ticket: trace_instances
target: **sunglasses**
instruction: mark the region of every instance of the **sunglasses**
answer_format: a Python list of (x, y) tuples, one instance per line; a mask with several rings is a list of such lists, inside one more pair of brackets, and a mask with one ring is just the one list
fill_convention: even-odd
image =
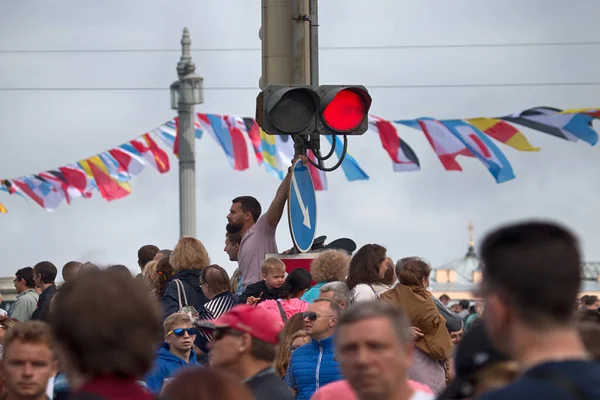
[(173, 334), (177, 337), (182, 337), (186, 333), (186, 331), (189, 336), (194, 336), (198, 334), (198, 329), (196, 328), (176, 328), (178, 329), (174, 329), (167, 333), (167, 336), (171, 334)]
[(303, 319), (307, 319), (310, 321), (316, 321), (318, 318), (323, 317), (335, 317), (332, 315), (320, 315), (314, 312), (303, 312), (302, 315)]
[(218, 341), (228, 335), (239, 336), (243, 335), (243, 333), (232, 329), (233, 328), (218, 328), (212, 331), (212, 341)]

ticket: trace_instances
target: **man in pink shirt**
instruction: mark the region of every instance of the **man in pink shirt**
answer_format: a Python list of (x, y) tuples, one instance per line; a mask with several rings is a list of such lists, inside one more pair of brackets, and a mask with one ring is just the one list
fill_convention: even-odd
[(282, 216), (288, 196), (291, 177), (290, 170), (277, 190), (275, 197), (266, 213), (261, 216), (262, 208), (258, 200), (250, 196), (242, 196), (234, 198), (227, 217), (228, 223), (226, 227), (228, 233), (241, 233), (242, 237), (238, 253), (238, 266), (243, 278), (242, 283), (243, 287), (262, 280), (261, 265), (265, 258), (265, 254), (271, 254), (278, 253), (275, 235), (277, 226)]

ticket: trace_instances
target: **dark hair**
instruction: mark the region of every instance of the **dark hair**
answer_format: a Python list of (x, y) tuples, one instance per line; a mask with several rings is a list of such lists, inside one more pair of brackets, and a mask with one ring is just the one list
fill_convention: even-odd
[(470, 306), (470, 301), (468, 300), (463, 300), (465, 299), (461, 300), (460, 300), (458, 304), (464, 310), (468, 310)]
[(26, 287), (31, 288), (35, 288), (36, 286), (34, 279), (34, 272), (33, 268), (29, 267), (24, 267), (26, 268), (19, 269), (15, 274), (16, 279), (18, 280), (22, 279), (26, 281), (25, 282)]
[(65, 282), (70, 279), (71, 279), (75, 276), (82, 265), (82, 263), (78, 261), (70, 261), (65, 264), (64, 265), (62, 269), (62, 277)]
[(431, 267), (427, 263), (420, 259), (416, 259), (407, 262), (402, 268), (398, 277), (399, 281), (402, 285), (422, 287), (422, 279), (428, 277), (431, 272)]
[(175, 273), (174, 269), (170, 263), (170, 257), (162, 257), (158, 262), (156, 266), (156, 272), (158, 276), (158, 280), (155, 287), (158, 287), (156, 294), (158, 299), (162, 299), (167, 287), (168, 283), (171, 282), (172, 278)]
[(142, 376), (152, 367), (156, 343), (163, 337), (161, 322), (163, 317), (158, 303), (152, 299), (142, 281), (106, 271), (91, 272), (79, 274), (61, 287), (60, 295), (54, 298), (50, 319), (53, 333), (61, 348), (72, 362), (74, 367), (80, 374), (90, 377), (109, 375), (126, 378)]
[(301, 292), (311, 287), (312, 281), (312, 277), (310, 273), (306, 270), (302, 268), (296, 268), (289, 273), (286, 278), (284, 284), (280, 293), (280, 298), (284, 299), (295, 298)]
[(598, 296), (592, 295), (588, 295), (583, 299), (582, 300), (583, 304), (584, 304), (587, 306), (591, 306), (596, 302), (598, 301)]
[(439, 298), (439, 300), (443, 302), (444, 301), (449, 301), (451, 300), (449, 296), (446, 294), (442, 294)]
[(47, 261), (43, 261), (36, 264), (33, 268), (35, 274), (39, 274), (41, 279), (42, 283), (47, 284), (54, 283), (58, 272), (56, 267), (51, 262)]
[(145, 245), (140, 247), (137, 253), (139, 266), (143, 268), (147, 263), (153, 260), (156, 255), (159, 251), (158, 247), (154, 245)]
[(252, 336), (252, 344), (250, 353), (256, 359), (268, 362), (272, 364), (274, 362), (276, 354), (276, 346), (272, 344), (258, 339)]
[(191, 367), (193, 368), (187, 368), (178, 373), (172, 382), (165, 386), (164, 395), (173, 400), (186, 400), (190, 399), (205, 400), (221, 399), (224, 400), (252, 400), (254, 397), (248, 388), (238, 380), (222, 372), (209, 368)]
[(386, 270), (383, 278), (382, 281), (383, 284), (390, 286), (394, 285), (396, 277), (395, 272), (395, 266), (394, 262), (390, 259), (388, 257), (388, 261), (386, 266)]
[(232, 202), (233, 204), (240, 203), (241, 209), (245, 212), (250, 212), (252, 215), (255, 223), (260, 218), (262, 211), (261, 206), (257, 199), (251, 196), (240, 196), (233, 199)]
[(480, 253), (483, 261), (482, 291), (486, 294), (498, 293), (514, 311), (522, 322), (535, 329), (544, 330), (552, 326), (569, 324), (574, 314), (574, 308), (581, 282), (581, 260), (578, 240), (570, 231), (554, 223), (538, 222), (528, 222), (503, 227), (487, 235), (482, 244)]
[(386, 248), (377, 244), (367, 244), (359, 249), (350, 262), (347, 280), (346, 281), (347, 286), (351, 290), (359, 284), (373, 284), (380, 281), (379, 272), (379, 265), (386, 260)]
[(235, 233), (231, 233), (227, 232), (226, 235), (226, 237), (232, 245), (240, 245), (241, 243), (242, 238), (241, 233), (237, 232)]
[(125, 265), (119, 264), (115, 264), (107, 268), (107, 271), (114, 273), (120, 273), (126, 276), (132, 277), (131, 271)]
[(577, 320), (580, 322), (584, 321), (588, 321), (595, 322), (600, 324), (600, 312), (593, 310), (588, 309), (584, 309), (577, 312)]
[(218, 265), (214, 264), (206, 267), (202, 270), (201, 275), (200, 282), (208, 285), (215, 294), (219, 294), (225, 292), (230, 291), (230, 282), (229, 277), (225, 269), (224, 269)]

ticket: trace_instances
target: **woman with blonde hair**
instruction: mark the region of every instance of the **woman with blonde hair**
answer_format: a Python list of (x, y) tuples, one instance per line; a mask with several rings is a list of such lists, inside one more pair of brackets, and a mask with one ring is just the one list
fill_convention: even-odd
[(288, 319), (279, 335), (279, 344), (276, 350), (275, 367), (277, 375), (282, 378), (284, 377), (288, 365), (277, 360), (285, 360), (286, 354), (289, 353), (287, 360), (289, 364), (289, 357), (291, 357), (291, 352), (287, 349), (288, 345), (286, 343), (290, 341), (292, 336), (299, 332), (304, 330), (304, 321), (303, 314), (299, 313), (292, 316)]
[(208, 298), (204, 294), (200, 286), (200, 274), (203, 269), (210, 264), (210, 259), (207, 251), (202, 242), (195, 238), (185, 236), (180, 238), (170, 257), (170, 263), (175, 272), (172, 281), (168, 283), (161, 301), (164, 312), (164, 318), (176, 312), (185, 311), (191, 313), (193, 317), (197, 317), (198, 311), (208, 302)]
[(345, 251), (341, 250), (330, 249), (321, 252), (311, 263), (310, 272), (314, 281), (318, 282), (304, 294), (301, 299), (310, 303), (320, 296), (320, 288), (328, 283), (338, 281), (343, 281), (347, 275), (351, 257)]
[(158, 275), (156, 271), (156, 266), (157, 268), (158, 261), (149, 261), (142, 272), (142, 277), (147, 286), (150, 288), (151, 295), (155, 297), (159, 300), (161, 300), (161, 297), (158, 297), (156, 291), (156, 283), (158, 279)]
[(274, 365), (276, 375), (282, 378), (285, 376), (293, 351), (299, 347), (310, 342), (312, 340), (304, 330), (300, 330), (295, 332), (284, 341), (283, 337), (277, 350)]

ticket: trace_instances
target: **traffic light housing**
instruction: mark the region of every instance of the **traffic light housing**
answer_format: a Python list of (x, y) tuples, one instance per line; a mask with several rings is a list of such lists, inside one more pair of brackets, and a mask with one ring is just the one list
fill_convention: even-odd
[(362, 135), (368, 130), (368, 117), (369, 111), (372, 101), (367, 89), (363, 86), (357, 85), (321, 85), (318, 90), (320, 101), (319, 119), (320, 117), (319, 132), (325, 135)]
[(266, 133), (274, 135), (308, 135), (315, 132), (325, 135), (361, 135), (368, 130), (368, 115), (372, 99), (365, 87), (358, 85), (322, 85), (316, 90), (310, 85), (297, 84), (295, 85), (270, 85), (264, 88), (257, 98), (256, 119), (257, 123)]
[(256, 119), (258, 125), (267, 133), (273, 135), (307, 135), (311, 133), (315, 130), (320, 101), (319, 96), (310, 85), (296, 84), (298, 85), (270, 85), (264, 88), (257, 98)]

